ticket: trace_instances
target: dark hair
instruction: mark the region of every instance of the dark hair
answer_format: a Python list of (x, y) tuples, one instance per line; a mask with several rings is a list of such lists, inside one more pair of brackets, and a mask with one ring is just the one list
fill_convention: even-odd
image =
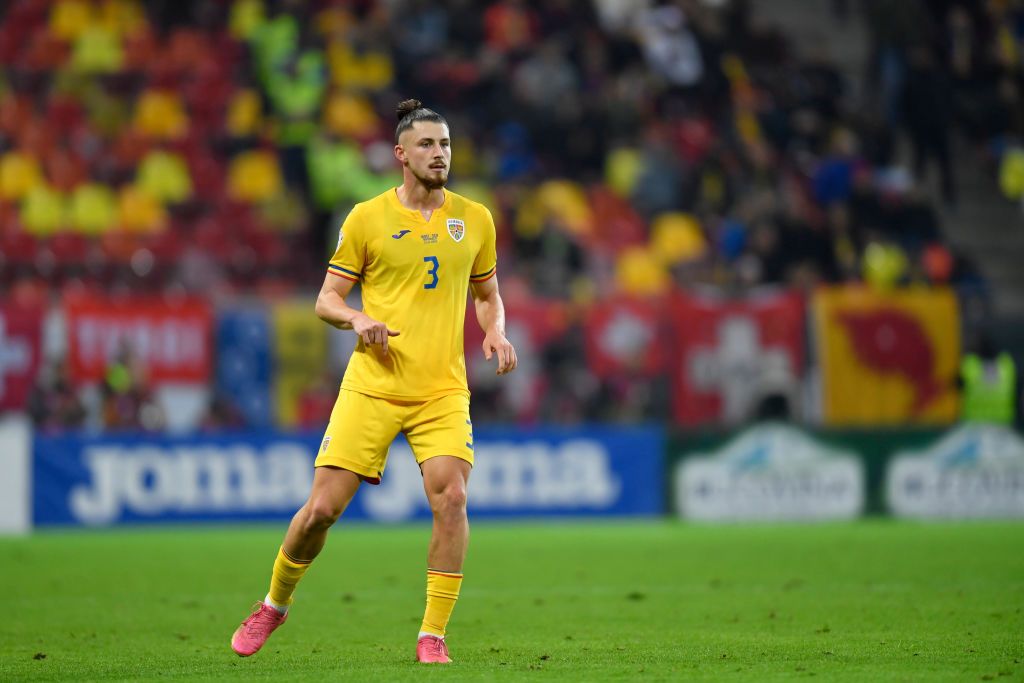
[(447, 121), (442, 116), (430, 109), (424, 107), (421, 101), (414, 99), (409, 99), (401, 102), (398, 106), (396, 111), (398, 122), (395, 132), (395, 142), (397, 143), (400, 135), (418, 121), (428, 121), (447, 125)]

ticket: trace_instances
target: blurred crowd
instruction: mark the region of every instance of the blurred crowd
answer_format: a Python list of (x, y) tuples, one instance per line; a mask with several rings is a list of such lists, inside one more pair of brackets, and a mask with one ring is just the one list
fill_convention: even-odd
[[(200, 293), (217, 301), (250, 294), (266, 297), (310, 291), (319, 284), (341, 220), (352, 205), (401, 181), (392, 154), (395, 103), (413, 96), (447, 116), (453, 132), (453, 189), (488, 204), (498, 221), (501, 283), (511, 303), (554, 298), (580, 310), (613, 293), (657, 298), (680, 286), (711, 285), (739, 293), (763, 285), (787, 285), (807, 291), (824, 282), (865, 281), (882, 289), (909, 283), (975, 285), (980, 279), (970, 262), (944, 241), (936, 201), (958, 203), (952, 141), (958, 135), (987, 160), (1008, 199), (1024, 195), (1023, 7), (1013, 0), (833, 3), (838, 13), (864, 11), (871, 43), (863, 97), (826, 52), (798, 55), (781, 29), (754, 23), (746, 0), (191, 0), (10, 0), (0, 19), (0, 293), (17, 301), (41, 301), (65, 291)], [(615, 390), (597, 385), (568, 412), (581, 419), (598, 417)], [(549, 376), (584, 374), (554, 342), (541, 354)], [(657, 415), (658, 392), (653, 390), (635, 411), (640, 417)], [(563, 341), (579, 331), (570, 315)]]
[(952, 133), (956, 131), (983, 153), (996, 173), (1003, 193), (1012, 201), (1024, 197), (1024, 5), (1016, 0), (988, 0), (984, 2), (965, 2), (957, 0), (913, 0), (897, 3), (869, 0), (863, 4), (872, 48), (866, 80), (877, 99), (872, 105), (884, 113), (884, 121), (890, 130), (905, 130), (913, 149), (913, 168), (919, 177), (932, 162), (940, 175), (943, 198), (955, 202), (956, 192), (953, 169)]

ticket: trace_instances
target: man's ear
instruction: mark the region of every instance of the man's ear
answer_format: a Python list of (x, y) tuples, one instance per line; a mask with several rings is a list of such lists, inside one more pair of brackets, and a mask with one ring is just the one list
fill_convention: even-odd
[(394, 155), (397, 160), (405, 166), (406, 160), (406, 156), (404, 148), (400, 144), (396, 144), (394, 148)]

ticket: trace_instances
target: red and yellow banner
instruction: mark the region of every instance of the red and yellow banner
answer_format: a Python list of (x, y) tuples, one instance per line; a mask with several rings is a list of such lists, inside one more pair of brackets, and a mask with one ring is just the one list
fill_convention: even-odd
[(815, 341), (822, 375), (823, 415), (826, 423), (833, 425), (867, 425), (950, 422), (957, 418), (958, 402), (954, 384), (960, 357), (960, 328), (957, 301), (949, 290), (905, 290), (882, 293), (862, 287), (820, 289), (813, 298), (813, 320)]

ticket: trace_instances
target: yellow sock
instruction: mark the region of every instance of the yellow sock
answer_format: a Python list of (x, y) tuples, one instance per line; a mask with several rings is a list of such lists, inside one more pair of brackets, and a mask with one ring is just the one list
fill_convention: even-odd
[(281, 547), (274, 563), (268, 598), (277, 606), (289, 606), (293, 600), (292, 596), (297, 584), (306, 572), (312, 561), (297, 560), (290, 557)]
[(446, 572), (427, 570), (426, 608), (420, 631), (422, 633), (427, 633), (443, 637), (446, 631), (446, 627), (458, 597), (463, 577), (462, 573)]

